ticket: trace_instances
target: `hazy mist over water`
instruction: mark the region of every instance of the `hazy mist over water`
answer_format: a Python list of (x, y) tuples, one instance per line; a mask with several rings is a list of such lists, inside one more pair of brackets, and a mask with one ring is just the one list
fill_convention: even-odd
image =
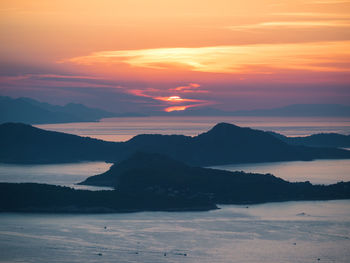
[(244, 127), (249, 127), (262, 130), (278, 132), (287, 136), (304, 136), (316, 133), (325, 133), (332, 132), (344, 134), (350, 134), (350, 118), (335, 118), (287, 117), (233, 117), (228, 116), (224, 117), (143, 117), (121, 118), (109, 118), (103, 119), (99, 122), (91, 122), (54, 124), (34, 125), (43, 129), (56, 131), (91, 137), (111, 141), (125, 141), (139, 134), (178, 134), (194, 136), (207, 131), (220, 122), (225, 122)]

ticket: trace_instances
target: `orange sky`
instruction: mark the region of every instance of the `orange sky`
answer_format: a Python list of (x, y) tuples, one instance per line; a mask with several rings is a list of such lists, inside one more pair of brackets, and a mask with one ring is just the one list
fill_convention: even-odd
[[(79, 98), (75, 85), (85, 79), (85, 86), (92, 88), (107, 87), (124, 94), (151, 100), (143, 101), (163, 108), (183, 109), (190, 106), (218, 105), (223, 108), (230, 108), (228, 101), (248, 92), (245, 96), (248, 107), (271, 106), (271, 101), (258, 101), (263, 93), (268, 97), (280, 98), (281, 104), (309, 102), (343, 103), (350, 98), (349, 84), (350, 80), (350, 0), (255, 0), (237, 1), (229, 0), (201, 1), (177, 0), (71, 1), (61, 0), (29, 1), (3, 0), (0, 4), (0, 21), (1, 95), (21, 96), (30, 94), (25, 88), (30, 86), (35, 98), (35, 87), (40, 87), (41, 94), (47, 86), (47, 98), (61, 86), (60, 94), (68, 101), (70, 95), (73, 100)], [(178, 95), (179, 100), (160, 100)], [(51, 81), (46, 75), (55, 76)], [(190, 88), (176, 89), (183, 86)], [(287, 93), (281, 92), (287, 88)]]

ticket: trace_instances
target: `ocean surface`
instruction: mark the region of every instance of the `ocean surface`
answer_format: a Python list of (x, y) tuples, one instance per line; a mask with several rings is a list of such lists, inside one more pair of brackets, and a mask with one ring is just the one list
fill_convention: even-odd
[[(75, 185), (90, 176), (102, 173), (108, 170), (112, 164), (103, 162), (83, 162), (79, 163), (59, 164), (40, 164), (30, 165), (6, 164), (0, 163), (0, 182), (8, 182), (12, 183), (29, 182), (52, 184), (71, 187), (76, 189), (99, 190), (109, 190), (112, 188), (106, 187), (100, 187)], [(274, 162), (268, 163), (240, 164), (213, 166), (211, 168), (233, 171), (241, 171), (257, 173), (270, 173), (276, 176), (292, 182), (301, 181), (309, 181), (314, 184), (331, 184), (343, 181), (350, 181), (350, 160), (315, 160), (313, 161)]]
[[(0, 262), (29, 262), (33, 263), (62, 262), (119, 262), (123, 263), (142, 262), (150, 263), (165, 262), (228, 262), (266, 263), (277, 262), (333, 262), (348, 263), (350, 256), (350, 200), (335, 200), (331, 201), (293, 202), (271, 203), (245, 206), (231, 205), (220, 206), (221, 209), (207, 212), (148, 212), (117, 214), (44, 214), (0, 213)], [(336, 132), (350, 135), (350, 119), (271, 118), (211, 117), (171, 118), (153, 117), (151, 118), (113, 118), (94, 123), (81, 123), (37, 125), (42, 128), (115, 141), (127, 140), (140, 133), (184, 134), (192, 136), (206, 131), (218, 122), (224, 121), (242, 126), (275, 131), (290, 136), (302, 136), (322, 132)], [(287, 162), (235, 165), (216, 166), (215, 168), (229, 170), (241, 170), (250, 172), (270, 173), (290, 181), (308, 181), (319, 184), (327, 184), (350, 180), (350, 160), (316, 160), (309, 162)], [(86, 162), (82, 163), (38, 165), (18, 165), (0, 164), (0, 182), (38, 182), (77, 187), (75, 184), (92, 175), (101, 173), (109, 169), (111, 164), (100, 162)], [(99, 188), (88, 188), (94, 190)]]
[(103, 162), (81, 162), (79, 163), (57, 164), (42, 164), (38, 165), (24, 164), (8, 164), (0, 163), (0, 182), (17, 183), (27, 182), (59, 185), (66, 186), (77, 189), (94, 190), (108, 190), (113, 189), (108, 187), (101, 187), (77, 185), (77, 183), (81, 182), (90, 176), (102, 173), (108, 170), (112, 164), (110, 164)]
[(146, 212), (123, 214), (64, 215), (60, 214), (24, 214), (4, 213), (0, 215), (0, 262), (30, 262), (34, 263), (83, 262), (138, 262), (149, 263), (166, 262), (227, 263), (231, 262), (248, 263), (290, 263), (327, 262), (348, 263), (350, 256), (350, 200), (344, 201), (298, 202), (273, 203), (247, 206), (221, 206), (222, 209), (206, 212)]
[(231, 171), (242, 171), (254, 173), (262, 173), (264, 174), (269, 173), (288, 181), (293, 182), (300, 182), (309, 181), (313, 184), (333, 184), (342, 181), (350, 181), (350, 160), (325, 160), (303, 161), (280, 162), (245, 164), (238, 164), (214, 166), (210, 167), (212, 168)]
[(316, 133), (334, 132), (342, 134), (350, 134), (350, 118), (313, 118), (307, 117), (301, 118), (287, 117), (289, 118), (273, 117), (170, 117), (133, 117), (131, 118), (109, 118), (103, 119), (99, 122), (72, 123), (56, 124), (34, 125), (37, 127), (49, 130), (62, 132), (85, 136), (111, 141), (125, 141), (139, 134), (178, 134), (194, 136), (207, 131), (220, 122), (225, 122), (244, 127), (248, 127), (268, 131), (274, 131), (289, 136), (304, 136)]

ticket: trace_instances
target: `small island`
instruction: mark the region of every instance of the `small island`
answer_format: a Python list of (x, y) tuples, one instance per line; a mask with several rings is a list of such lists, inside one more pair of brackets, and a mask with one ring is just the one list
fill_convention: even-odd
[(113, 186), (115, 190), (101, 191), (75, 190), (67, 187), (30, 183), (0, 183), (0, 212), (40, 212), (63, 213), (104, 213), (150, 211), (204, 211), (214, 209), (220, 204), (252, 204), (270, 202), (313, 200), (350, 199), (350, 182), (341, 182), (331, 185), (313, 185), (309, 182), (302, 182), (292, 183), (269, 174), (261, 174), (245, 173), (240, 171), (234, 172), (191, 166), (163, 155), (146, 153), (136, 153), (119, 163), (115, 164), (105, 173), (88, 178), (79, 184), (102, 186)]

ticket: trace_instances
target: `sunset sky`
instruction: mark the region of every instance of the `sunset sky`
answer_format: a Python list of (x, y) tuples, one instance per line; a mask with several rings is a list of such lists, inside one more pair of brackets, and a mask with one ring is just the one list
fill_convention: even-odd
[(350, 104), (350, 0), (247, 0), (243, 1), (225, 0), (206, 1), (202, 0), (142, 0), (57, 1), (1, 0), (0, 5), (0, 95), (15, 97), (29, 97), (56, 104), (76, 102), (117, 112), (137, 112), (182, 110), (195, 107), (209, 107), (227, 110), (269, 108), (298, 103), (331, 103)]

